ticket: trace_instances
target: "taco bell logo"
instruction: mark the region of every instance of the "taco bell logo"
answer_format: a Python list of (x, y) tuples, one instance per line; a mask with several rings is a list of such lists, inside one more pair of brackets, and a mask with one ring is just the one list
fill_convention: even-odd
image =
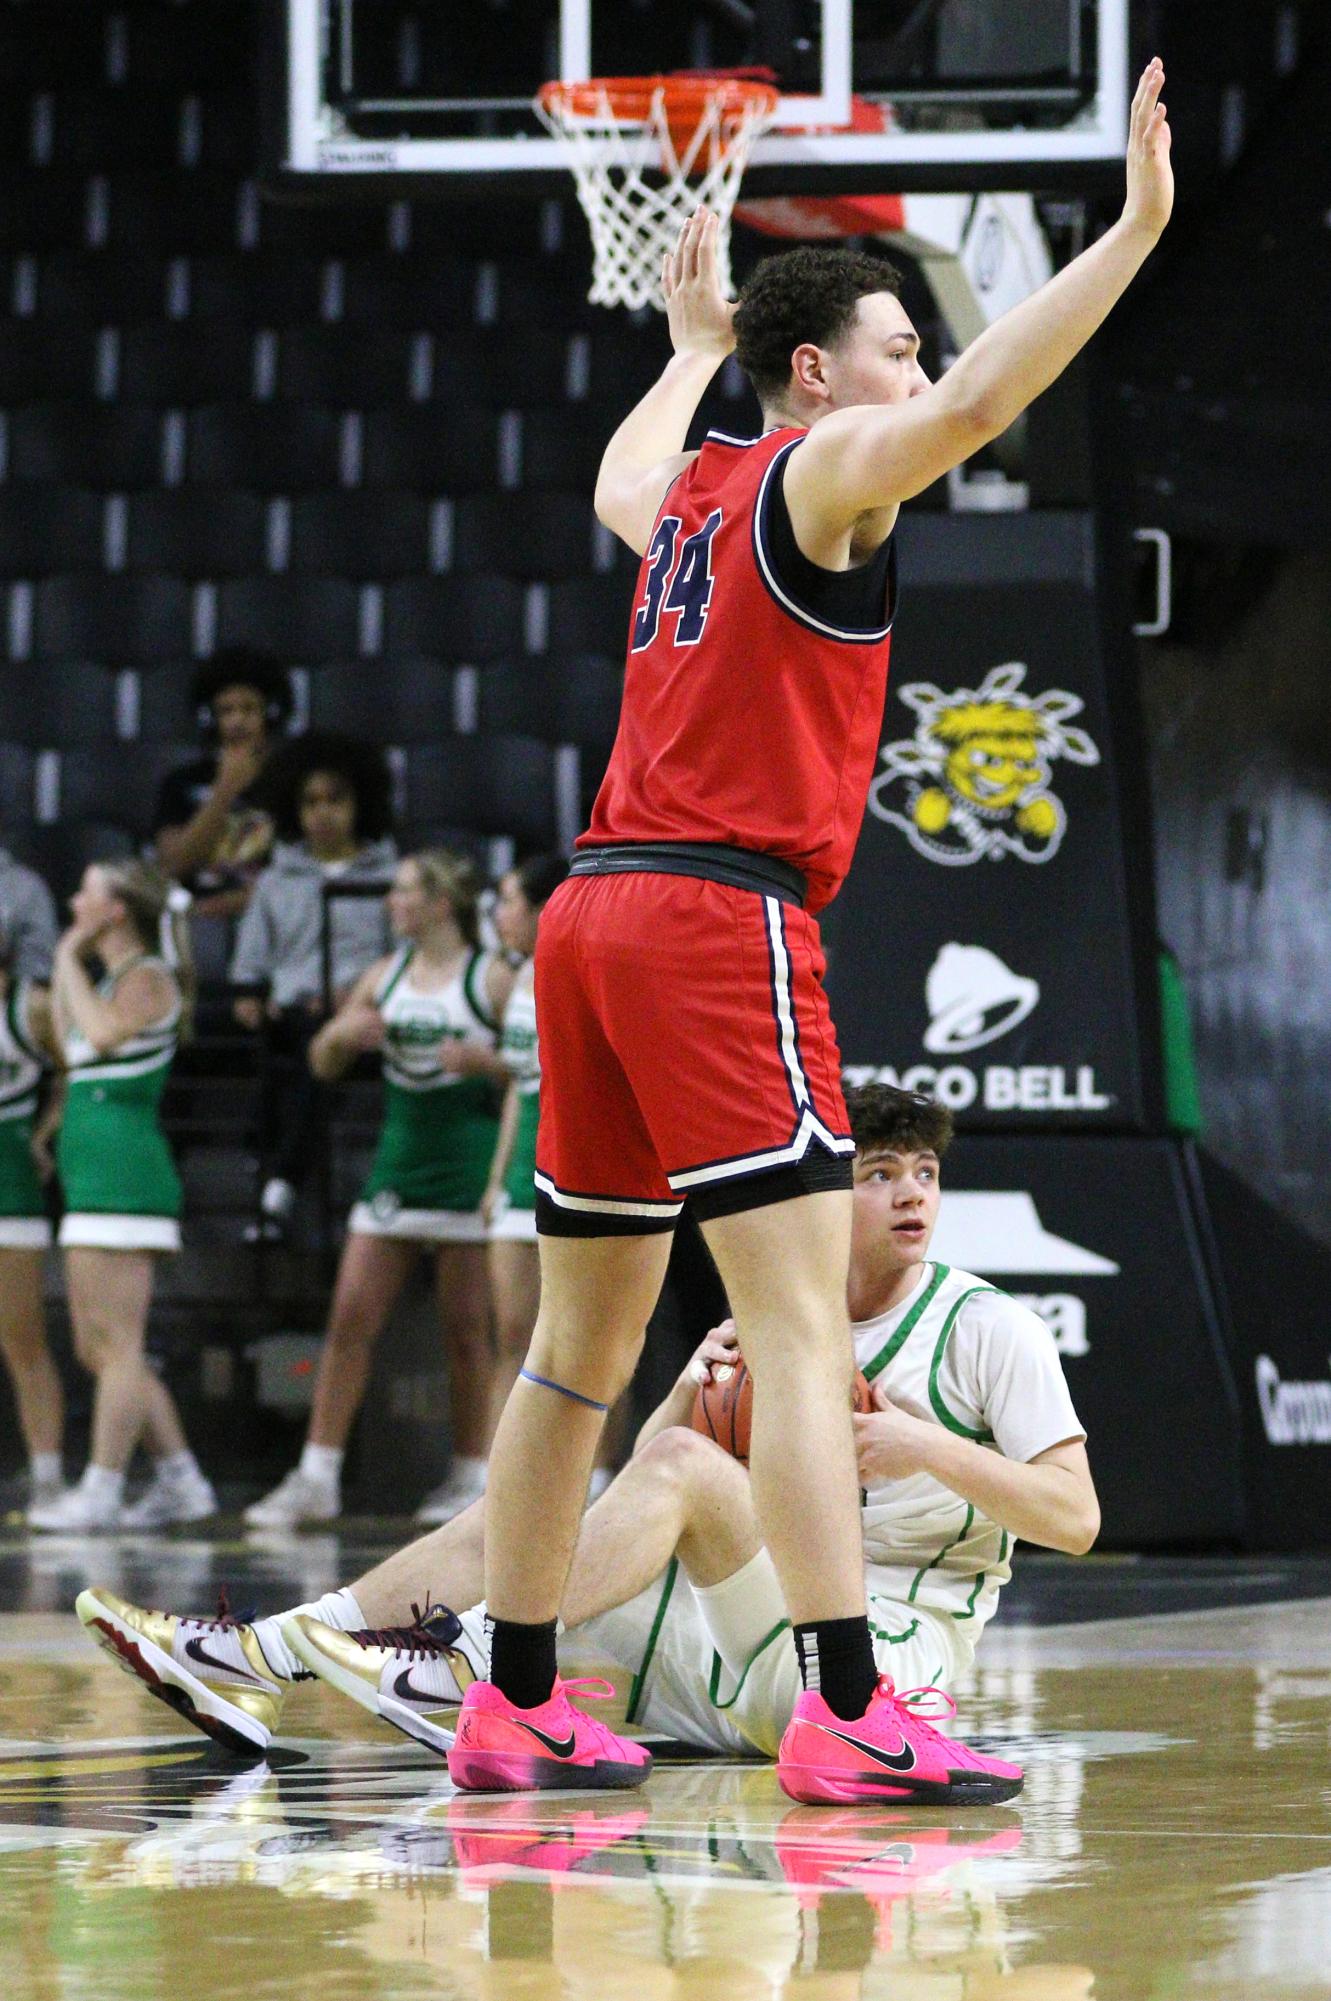
[(950, 942), (942, 946), (926, 979), (926, 1002), (930, 1019), (923, 1041), (930, 1054), (945, 1055), (963, 1053), (995, 1041), (1027, 1018), (1038, 1003), (1041, 991), (1037, 981), (1012, 972), (996, 954), (986, 948)]

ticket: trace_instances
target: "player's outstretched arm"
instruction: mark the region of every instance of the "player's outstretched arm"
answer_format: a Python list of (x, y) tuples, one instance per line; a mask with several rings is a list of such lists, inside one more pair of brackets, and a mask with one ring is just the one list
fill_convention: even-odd
[(787, 469), (784, 491), (799, 533), (801, 516), (816, 533), (847, 526), (863, 514), (909, 499), (999, 434), (1061, 374), (1099, 328), (1152, 251), (1169, 220), (1173, 199), (1169, 128), (1161, 94), (1164, 66), (1155, 58), (1142, 75), (1132, 104), (1126, 165), (1127, 187), (1123, 213), (1107, 232), (1049, 282), (986, 329), (936, 384), (902, 404), (833, 412), (816, 424)]
[(662, 280), (673, 353), (662, 375), (624, 420), (607, 445), (597, 477), (594, 505), (599, 519), (639, 554), (645, 551), (664, 492), (694, 455), (683, 452), (687, 430), (707, 385), (734, 345), (733, 306), (723, 295), (717, 269), (718, 219), (709, 210), (699, 209), (685, 222), (674, 250), (664, 258)]

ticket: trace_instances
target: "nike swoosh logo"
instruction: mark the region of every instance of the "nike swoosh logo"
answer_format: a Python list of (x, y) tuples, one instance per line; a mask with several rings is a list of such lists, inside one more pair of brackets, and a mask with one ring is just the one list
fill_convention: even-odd
[(434, 1707), (455, 1705), (461, 1700), (461, 1696), (449, 1696), (420, 1690), (413, 1683), (409, 1669), (398, 1674), (393, 1685), (393, 1691), (401, 1700)]
[(558, 1740), (533, 1725), (524, 1723), (520, 1725), (536, 1738), (556, 1757), (570, 1757), (576, 1749), (576, 1735), (571, 1732), (566, 1740)]
[(850, 1735), (821, 1725), (815, 1725), (827, 1734), (835, 1738), (887, 1768), (904, 1774), (914, 1769), (917, 1761), (912, 1747), (903, 1738), (900, 1753), (888, 1753)]
[(240, 1675), (262, 1688), (268, 1684), (258, 1675), (229, 1661), (223, 1662), (210, 1655), (206, 1650), (202, 1641), (198, 1639), (189, 1639), (184, 1644), (184, 1651), (191, 1660), (207, 1667), (231, 1676)]

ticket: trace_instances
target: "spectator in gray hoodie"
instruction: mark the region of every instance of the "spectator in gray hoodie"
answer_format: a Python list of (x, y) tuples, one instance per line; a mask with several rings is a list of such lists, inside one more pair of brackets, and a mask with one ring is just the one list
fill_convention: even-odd
[[(234, 1004), (240, 1024), (264, 1035), (273, 1069), (259, 1142), (264, 1171), (260, 1221), (249, 1234), (280, 1237), (294, 1205), (297, 1185), (312, 1156), (320, 1112), (319, 1089), (308, 1067), (308, 1045), (327, 1015), (327, 999), (335, 1009), (363, 972), (390, 948), (383, 895), (398, 854), (390, 832), (390, 780), (381, 751), (340, 735), (315, 733), (294, 740), (271, 760), (266, 778), (279, 834), (271, 862), (259, 877), (239, 928), (229, 978), (244, 991)], [(332, 886), (375, 885), (379, 894), (330, 898), (329, 910), (331, 996), (325, 995), (323, 947), (325, 892)]]
[(54, 953), (59, 930), (53, 898), (43, 879), (0, 847), (0, 934), (7, 942), (8, 967), (13, 980), (49, 984)]

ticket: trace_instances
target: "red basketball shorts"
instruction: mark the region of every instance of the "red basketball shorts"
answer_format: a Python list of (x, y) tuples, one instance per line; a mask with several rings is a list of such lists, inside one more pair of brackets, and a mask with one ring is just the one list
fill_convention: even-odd
[(536, 1171), (538, 1231), (554, 1235), (638, 1234), (672, 1228), (687, 1197), (702, 1220), (829, 1188), (850, 1187), (854, 1147), (841, 1088), (839, 1051), (822, 983), (825, 963), (814, 918), (779, 897), (691, 876), (638, 872), (569, 878), (542, 912), (536, 956), (535, 988), (542, 1083)]

